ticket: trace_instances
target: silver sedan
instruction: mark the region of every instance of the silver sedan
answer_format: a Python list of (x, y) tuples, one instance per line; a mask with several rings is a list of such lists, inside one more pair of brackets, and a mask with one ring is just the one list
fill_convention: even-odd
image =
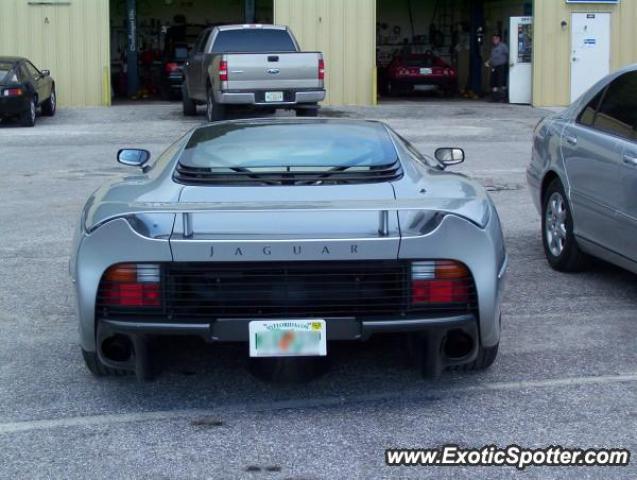
[(542, 217), (542, 236), (545, 253), (550, 265), (559, 271), (577, 271), (587, 267), (591, 255), (598, 257), (637, 273), (637, 65), (632, 65), (614, 73), (601, 80), (563, 112), (545, 118), (535, 127), (532, 160), (526, 172), (534, 202)]

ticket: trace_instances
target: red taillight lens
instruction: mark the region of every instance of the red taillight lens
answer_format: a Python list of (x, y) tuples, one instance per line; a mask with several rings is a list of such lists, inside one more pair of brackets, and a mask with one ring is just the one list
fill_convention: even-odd
[(437, 304), (458, 303), (468, 303), (470, 299), (470, 288), (471, 276), (466, 266), (458, 262), (446, 261), (425, 261), (412, 263), (412, 277), (411, 300), (413, 304), (433, 303)]
[(15, 96), (19, 96), (23, 95), (24, 92), (22, 88), (7, 88), (9, 89), (4, 89), (2, 93), (3, 95), (8, 97)]
[(219, 80), (222, 81), (228, 81), (228, 66), (227, 61), (223, 60), (221, 60), (219, 64)]
[(175, 63), (166, 63), (164, 68), (166, 73), (172, 73), (178, 70), (179, 68), (179, 64)]
[(318, 79), (320, 80), (324, 80), (325, 72), (325, 68), (324, 59), (320, 58), (318, 61)]
[(108, 269), (103, 276), (100, 292), (101, 297), (101, 303), (112, 306), (156, 307), (161, 305), (160, 274), (160, 266), (156, 264), (118, 264)]

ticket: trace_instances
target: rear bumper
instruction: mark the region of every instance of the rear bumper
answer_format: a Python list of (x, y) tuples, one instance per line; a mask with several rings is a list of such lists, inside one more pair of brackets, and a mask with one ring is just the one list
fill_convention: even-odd
[(9, 116), (18, 115), (26, 111), (29, 107), (29, 100), (27, 96), (23, 95), (22, 96), (10, 97), (0, 97), (0, 117), (5, 116)]
[(215, 101), (222, 104), (252, 105), (265, 106), (286, 106), (305, 103), (316, 103), (325, 100), (325, 89), (312, 89), (310, 90), (298, 90), (292, 91), (286, 90), (285, 95), (285, 101), (281, 102), (266, 102), (261, 100), (263, 91), (215, 91)]
[[(327, 340), (366, 340), (373, 334), (413, 332), (423, 332), (454, 329), (477, 330), (477, 317), (471, 313), (449, 316), (429, 316), (420, 318), (404, 319), (389, 318), (369, 320), (360, 320), (353, 318), (331, 318), (326, 319)], [(173, 323), (146, 321), (131, 321), (123, 319), (103, 319), (97, 320), (114, 333), (133, 335), (175, 335), (198, 336), (209, 342), (248, 342), (248, 326), (251, 319), (230, 318), (232, 319), (220, 319), (210, 322), (185, 322)]]

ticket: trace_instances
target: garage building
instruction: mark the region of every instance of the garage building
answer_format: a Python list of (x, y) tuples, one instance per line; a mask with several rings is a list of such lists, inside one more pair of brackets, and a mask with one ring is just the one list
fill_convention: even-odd
[[(324, 51), (326, 60), (327, 104), (370, 105), (385, 99), (387, 66), (393, 58), (407, 52), (421, 54), (431, 51), (455, 70), (457, 91), (453, 94), (478, 96), (488, 92), (489, 70), (482, 65), (488, 56), (491, 35), (498, 32), (517, 51), (523, 79), (511, 83), (529, 89), (529, 99), (535, 106), (566, 105), (597, 77), (637, 60), (637, 34), (633, 28), (637, 14), (637, 0), (229, 0), (3, 0), (0, 4), (0, 55), (21, 55), (29, 57), (41, 68), (50, 69), (57, 83), (59, 104), (68, 106), (109, 105), (119, 97), (130, 97), (133, 88), (135, 98), (153, 98), (161, 95), (162, 52), (176, 24), (186, 24), (190, 33), (183, 37), (190, 41), (202, 25), (253, 22), (286, 24), (291, 27), (303, 49)], [(529, 17), (527, 27), (523, 21), (511, 31), (511, 19)], [(131, 50), (138, 57), (129, 73)], [(130, 35), (131, 25), (135, 26), (135, 35)]]

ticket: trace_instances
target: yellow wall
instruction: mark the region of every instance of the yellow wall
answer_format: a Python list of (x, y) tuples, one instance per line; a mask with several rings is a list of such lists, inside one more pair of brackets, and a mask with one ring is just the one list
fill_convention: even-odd
[(65, 2), (47, 0), (46, 5), (29, 4), (28, 0), (0, 0), (0, 55), (27, 56), (39, 69), (49, 69), (56, 83), (59, 105), (110, 105), (109, 58), (109, 15), (108, 0), (69, 0)]
[[(575, 4), (566, 4), (565, 0), (534, 0), (534, 46), (533, 103), (537, 106), (549, 106), (568, 105), (570, 101), (570, 88), (571, 12), (611, 12), (611, 45), (610, 49), (611, 61), (610, 68), (611, 72), (625, 65), (637, 62), (637, 0), (623, 0), (617, 5)], [(562, 19), (569, 23), (566, 30), (562, 30), (561, 25)]]
[(274, 0), (274, 15), (275, 23), (289, 26), (304, 50), (318, 50), (324, 52), (326, 67), (326, 80), (327, 96), (325, 104), (367, 105), (375, 103), (375, 50), (376, 28), (376, 0)]

